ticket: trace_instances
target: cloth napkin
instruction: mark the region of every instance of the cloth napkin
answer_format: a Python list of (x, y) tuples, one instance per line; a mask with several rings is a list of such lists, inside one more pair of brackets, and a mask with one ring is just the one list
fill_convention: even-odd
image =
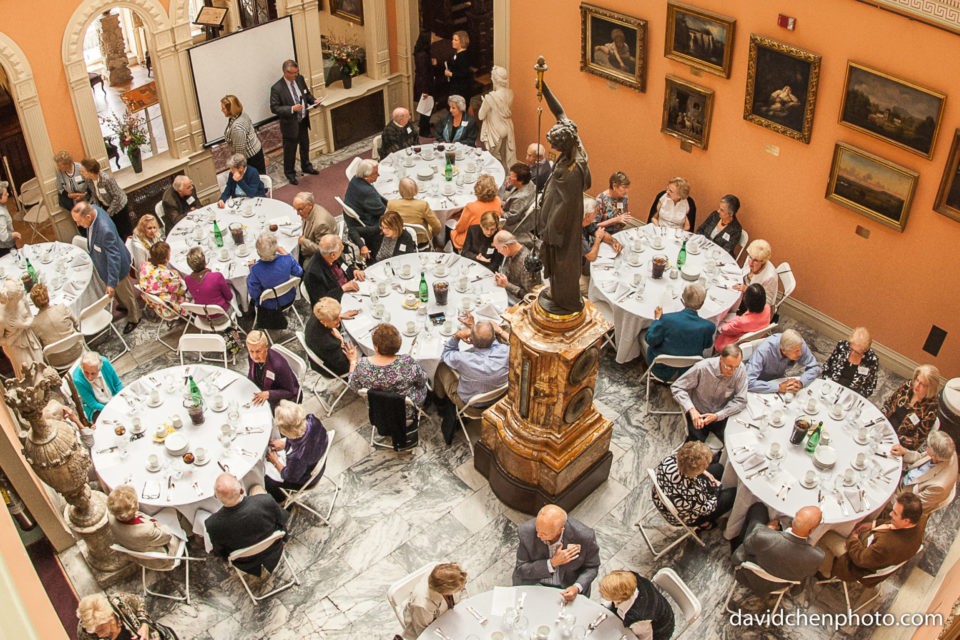
[(725, 438), (726, 445), (729, 451), (741, 447), (748, 447), (757, 443), (757, 439), (755, 433), (748, 431), (736, 433), (728, 433)]
[(742, 272), (741, 268), (735, 264), (727, 263), (722, 265), (720, 269), (722, 273), (729, 275), (741, 276)]
[(864, 506), (860, 498), (860, 489), (848, 488), (844, 489), (843, 493), (850, 506), (852, 506), (854, 511), (859, 512), (863, 510)]
[(756, 456), (756, 452), (750, 448), (745, 449), (738, 449), (735, 453), (731, 455), (731, 458), (739, 464), (743, 463), (749, 458)]
[(618, 282), (617, 287), (612, 296), (612, 299), (616, 302), (621, 302), (624, 297), (629, 293), (632, 292), (632, 288), (626, 284), (622, 282)]
[(751, 452), (745, 459), (736, 461), (742, 465), (744, 471), (750, 471), (760, 466), (766, 462), (766, 457), (761, 454)]
[(594, 265), (599, 267), (600, 266), (606, 267), (610, 266), (614, 266), (614, 259), (611, 257), (599, 257), (594, 261)]
[(376, 326), (377, 322), (370, 315), (362, 314), (351, 320), (344, 321), (350, 335), (356, 339), (360, 339), (366, 336)]
[(490, 302), (485, 302), (476, 308), (474, 312), (474, 316), (479, 318), (480, 317), (485, 318), (499, 324), (501, 319), (500, 316), (500, 312), (494, 304)]

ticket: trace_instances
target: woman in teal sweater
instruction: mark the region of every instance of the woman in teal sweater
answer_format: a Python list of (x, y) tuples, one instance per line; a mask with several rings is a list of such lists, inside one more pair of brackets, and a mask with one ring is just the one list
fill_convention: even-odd
[(109, 401), (123, 388), (118, 376), (108, 359), (92, 351), (88, 351), (82, 356), (79, 366), (73, 369), (72, 376), (74, 384), (80, 396), (84, 413), (91, 422), (95, 421), (100, 412)]

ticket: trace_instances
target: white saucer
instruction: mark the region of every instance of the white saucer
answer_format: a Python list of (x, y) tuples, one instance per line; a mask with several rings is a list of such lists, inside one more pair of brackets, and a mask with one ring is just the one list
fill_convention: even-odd
[(664, 249), (664, 245), (662, 243), (658, 245), (651, 243), (651, 248), (655, 250), (660, 251)]
[(249, 250), (243, 251), (241, 252), (238, 248), (236, 255), (239, 257), (245, 257), (249, 256)]
[(240, 212), (240, 216), (244, 218), (250, 218), (254, 216), (255, 212), (252, 210), (242, 210), (244, 211)]
[(195, 455), (193, 464), (196, 466), (203, 466), (209, 463), (210, 461), (210, 456), (206, 457), (203, 461), (200, 461)]
[(398, 270), (397, 275), (398, 277), (405, 280), (408, 280), (414, 277), (415, 277), (415, 273), (412, 271), (407, 275), (405, 276), (400, 272)]
[(447, 337), (453, 336), (456, 332), (456, 328), (455, 328), (450, 332), (449, 333), (445, 331), (443, 327), (441, 326), (439, 333), (444, 336)]
[(146, 402), (146, 405), (151, 408), (156, 408), (160, 407), (163, 403), (163, 398), (159, 398), (156, 403), (152, 402), (149, 398)]
[(405, 330), (401, 331), (404, 336), (412, 338), (416, 336), (419, 333), (415, 328), (413, 332), (408, 332)]
[(861, 440), (858, 436), (854, 436), (854, 442), (861, 446), (866, 445), (870, 442), (869, 435), (867, 439)]
[(695, 246), (697, 245), (689, 245), (688, 243), (687, 252), (688, 254), (693, 255), (697, 255), (700, 253), (700, 249)]
[(841, 473), (841, 483), (846, 487), (852, 487), (856, 485), (856, 481), (857, 481), (856, 477), (849, 483), (848, 483)]
[(850, 463), (850, 467), (858, 471), (862, 471), (866, 469), (866, 459), (863, 466), (857, 466), (855, 460), (855, 456), (851, 461)]
[(769, 448), (765, 454), (767, 458), (772, 460), (775, 459), (781, 459), (785, 456), (784, 449), (781, 447), (779, 455), (774, 456), (770, 453)]
[(223, 404), (220, 409), (214, 408), (211, 402), (211, 404), (207, 406), (214, 412), (218, 413), (222, 413), (228, 409), (228, 404), (226, 403)]
[(775, 422), (771, 420), (766, 424), (772, 428), (781, 428), (787, 424), (787, 420), (782, 420), (778, 422)]
[(834, 420), (839, 421), (843, 420), (844, 416), (842, 413), (840, 416), (835, 415), (832, 411), (828, 413), (829, 417)]
[(806, 409), (808, 408), (804, 407), (801, 408), (801, 412), (805, 415), (811, 416), (816, 415), (821, 412), (821, 408), (819, 404), (814, 411), (810, 411)]
[(149, 472), (154, 473), (159, 472), (163, 467), (159, 464), (155, 467), (150, 467), (149, 465), (145, 465), (145, 469)]
[(441, 278), (447, 277), (449, 275), (449, 271), (445, 270), (442, 273), (438, 271), (440, 270), (434, 269), (432, 274), (436, 277)]
[[(638, 255), (635, 261), (629, 258), (628, 258), (627, 262), (630, 266), (634, 267), (638, 267), (642, 265), (642, 260), (641, 260)], [(635, 255), (637, 254), (633, 254), (631, 255)]]
[(131, 433), (136, 434), (141, 434), (145, 432), (145, 428), (141, 422), (140, 428), (138, 429), (132, 426), (131, 427), (130, 429)]
[(463, 294), (467, 292), (469, 288), (470, 287), (462, 288), (458, 287), (460, 286), (454, 286), (455, 290), (459, 293)]
[(819, 483), (819, 479), (815, 477), (814, 482), (808, 485), (802, 477), (799, 481), (800, 486), (807, 489), (813, 489), (817, 487)]

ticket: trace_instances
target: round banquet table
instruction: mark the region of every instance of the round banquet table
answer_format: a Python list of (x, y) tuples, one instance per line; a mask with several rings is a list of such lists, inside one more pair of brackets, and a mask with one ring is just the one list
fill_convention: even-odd
[[(426, 266), (425, 277), (430, 290), (427, 314), (442, 312), (448, 321), (452, 320), (454, 330), (460, 328), (456, 321), (464, 297), (469, 297), (474, 303), (473, 314), (476, 320), (488, 319), (500, 324), (500, 314), (509, 306), (506, 290), (495, 285), (493, 273), (478, 263), (455, 254), (425, 252), (397, 256), (377, 263), (365, 270), (366, 280), (360, 283), (360, 292), (344, 293), (341, 302), (343, 311), (361, 310), (355, 318), (344, 320), (342, 324), (366, 356), (374, 353), (371, 332), (375, 325), (385, 320), (374, 318), (372, 296), (378, 283), (387, 282), (387, 295), (379, 299), (390, 316), (389, 322), (400, 330), (403, 343), (399, 353), (410, 354), (421, 366), (431, 381), (442, 356), (444, 342), (449, 338), (442, 325), (435, 326), (428, 317), (404, 306), (404, 298), (407, 293), (418, 293), (421, 269), (421, 257)], [(448, 281), (448, 300), (445, 306), (437, 305), (432, 285), (438, 281)], [(407, 322), (414, 322), (417, 329), (415, 336), (405, 334)], [(410, 277), (405, 279), (400, 276), (404, 264), (410, 265)], [(466, 277), (467, 290), (458, 292), (461, 277)], [(446, 276), (436, 276), (439, 264), (446, 268)], [(471, 348), (466, 342), (460, 342), (461, 349)]]
[[(401, 198), (398, 191), (399, 179), (409, 176), (418, 182), (418, 198), (425, 200), (443, 225), (451, 215), (476, 199), (474, 188), (477, 176), (484, 174), (491, 174), (498, 187), (504, 183), (505, 173), (502, 164), (487, 151), (455, 143), (445, 145), (445, 149), (463, 153), (463, 159), (456, 160), (456, 176), (453, 182), (455, 189), (452, 195), (444, 195), (441, 185), (446, 183), (443, 175), (445, 167), (444, 153), (436, 151), (436, 144), (423, 144), (419, 155), (412, 148), (396, 151), (380, 161), (379, 179), (373, 185), (380, 194), (388, 200)], [(429, 161), (423, 157), (428, 149), (433, 151), (433, 158)], [(472, 172), (466, 171), (471, 164), (476, 169)]]
[[(625, 363), (641, 355), (640, 332), (652, 323), (656, 306), (662, 306), (664, 314), (682, 310), (681, 293), (689, 282), (679, 275), (672, 279), (670, 270), (676, 266), (676, 259), (683, 241), (691, 237), (691, 233), (675, 229), (666, 229), (650, 224), (619, 232), (613, 236), (624, 246), (619, 256), (615, 256), (613, 249), (606, 243), (602, 244), (597, 259), (591, 263), (591, 275), (588, 296), (591, 301), (609, 305), (613, 313), (617, 349), (616, 362)], [(741, 270), (732, 256), (704, 236), (697, 236), (696, 242), (688, 243), (686, 265), (702, 274), (707, 291), (707, 297), (698, 315), (718, 325), (740, 297), (740, 293), (730, 287), (742, 282)], [(661, 254), (667, 257), (669, 263), (662, 279), (652, 279), (651, 266), (654, 257)], [(634, 274), (641, 274), (643, 288), (640, 292), (634, 283)], [(709, 261), (716, 264), (716, 272), (711, 274), (703, 272)], [(662, 243), (662, 248), (656, 250), (651, 244), (658, 237)], [(639, 253), (633, 249), (638, 237), (643, 244)]]
[[(902, 459), (889, 454), (890, 448), (898, 442), (894, 430), (879, 409), (862, 396), (829, 380), (817, 379), (788, 404), (777, 394), (748, 393), (748, 408), (728, 420), (725, 432), (727, 459), (723, 485), (738, 486), (737, 495), (724, 535), (730, 540), (741, 530), (749, 504), (759, 500), (768, 506), (773, 514), (792, 518), (801, 507), (819, 504), (823, 514), (822, 524), (810, 535), (811, 543), (815, 543), (826, 531), (833, 530), (846, 538), (857, 522), (885, 505), (897, 488), (901, 475)], [(837, 452), (837, 462), (831, 469), (822, 470), (813, 465), (813, 456), (806, 453), (803, 445), (790, 445), (789, 438), (794, 420), (805, 415), (814, 424), (823, 420), (823, 431), (830, 436), (829, 446)], [(860, 451), (866, 454), (865, 470), (854, 469), (854, 484), (848, 488), (843, 482), (843, 475)], [(841, 419), (834, 418), (831, 411), (839, 395), (841, 406), (861, 405), (861, 412), (846, 411)], [(784, 409), (783, 427), (775, 428), (768, 425), (770, 414), (776, 409)], [(880, 422), (868, 429), (869, 436), (865, 444), (858, 443), (856, 439), (859, 428), (876, 420)], [(799, 483), (808, 470), (815, 470), (816, 486), (807, 489)], [(779, 460), (770, 460), (768, 453), (773, 442), (779, 443), (784, 455)], [(817, 410), (811, 413), (806, 409), (810, 396), (817, 400)], [(752, 475), (765, 466), (767, 470), (761, 475)], [(763, 432), (746, 424), (760, 426)]]
[[(258, 236), (272, 224), (278, 224), (277, 236), (279, 245), (296, 259), (299, 253), (298, 239), (302, 232), (302, 222), (290, 204), (270, 198), (232, 198), (222, 210), (213, 203), (191, 212), (171, 229), (166, 240), (171, 248), (170, 264), (187, 275), (192, 271), (186, 263), (187, 251), (196, 246), (202, 247), (207, 260), (207, 267), (222, 274), (239, 294), (239, 303), (244, 311), (248, 305), (247, 280), (250, 261), (257, 259), (255, 243)], [(233, 241), (229, 226), (233, 223), (244, 224), (244, 243), (247, 251), (246, 255), (240, 255), (237, 243)], [(223, 247), (226, 251), (226, 260), (223, 259), (222, 252), (214, 243), (213, 226), (215, 218), (223, 237)]]
[[(86, 251), (72, 244), (57, 242), (47, 242), (30, 245), (26, 245), (17, 251), (21, 258), (21, 262), (25, 258), (30, 260), (41, 282), (47, 285), (51, 305), (62, 304), (69, 308), (77, 318), (85, 307), (94, 302), (104, 294), (105, 288), (99, 277), (94, 277), (93, 263)], [(19, 265), (14, 251), (0, 258), (0, 279), (11, 277), (18, 280), (27, 273), (25, 262)], [(27, 295), (25, 300), (34, 314), (38, 311)]]
[[(193, 523), (198, 509), (213, 513), (221, 507), (214, 495), (214, 481), (226, 468), (246, 486), (263, 483), (263, 458), (273, 427), (272, 415), (268, 403), (258, 406), (246, 406), (258, 389), (252, 381), (232, 370), (206, 365), (190, 365), (162, 369), (143, 377), (121, 390), (104, 408), (97, 419), (91, 456), (97, 472), (107, 490), (126, 484), (136, 489), (143, 510), (148, 513), (166, 507), (174, 507)], [(179, 432), (186, 436), (190, 453), (201, 447), (206, 448), (208, 463), (201, 465), (184, 463), (180, 455), (171, 455), (153, 436), (155, 428), (162, 424), (171, 424), (173, 415), (180, 415), (183, 425)], [(200, 387), (206, 404), (203, 425), (193, 425), (183, 404), (188, 371)], [(232, 423), (228, 415), (237, 407), (241, 417), (233, 425), (237, 433), (228, 448), (218, 438), (223, 424)], [(157, 453), (161, 463), (159, 471), (147, 470), (147, 455)], [(138, 439), (132, 431), (132, 418), (135, 414), (140, 417), (144, 431)], [(210, 407), (217, 392), (224, 397), (224, 410), (215, 413)], [(160, 402), (157, 407), (148, 402), (152, 389), (160, 390)], [(126, 427), (126, 433), (118, 437), (114, 429), (119, 425)]]
[[(495, 630), (503, 632), (505, 640), (513, 637), (502, 620), (504, 608), (514, 606), (516, 595), (521, 592), (527, 593), (523, 613), (529, 624), (527, 637), (533, 638), (538, 627), (544, 624), (551, 627), (550, 639), (557, 638), (556, 619), (560, 609), (561, 598), (559, 589), (536, 585), (509, 587), (495, 587), (493, 591), (484, 592), (463, 600), (432, 623), (418, 636), (419, 640), (439, 640), (438, 630), (451, 640), (463, 640), (472, 634), (483, 640), (487, 640)], [(590, 640), (619, 640), (624, 637), (625, 631), (621, 620), (613, 613), (599, 603), (579, 594), (573, 601), (565, 606), (565, 611), (576, 618), (572, 638), (583, 637), (583, 630), (603, 613), (607, 615), (589, 635)], [(487, 620), (483, 625), (468, 609), (474, 610)]]

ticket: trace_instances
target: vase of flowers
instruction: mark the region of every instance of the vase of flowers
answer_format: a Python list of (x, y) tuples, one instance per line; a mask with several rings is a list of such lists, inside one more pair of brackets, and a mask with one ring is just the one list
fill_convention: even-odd
[(119, 144), (121, 150), (126, 153), (135, 172), (138, 173), (142, 172), (141, 147), (149, 141), (144, 122), (137, 116), (127, 111), (121, 116), (112, 114), (104, 119), (105, 124), (117, 136)]
[(360, 70), (365, 58), (365, 50), (359, 45), (336, 40), (329, 38), (330, 53), (335, 63), (339, 66), (344, 87), (348, 90), (352, 85), (352, 78), (360, 74)]

